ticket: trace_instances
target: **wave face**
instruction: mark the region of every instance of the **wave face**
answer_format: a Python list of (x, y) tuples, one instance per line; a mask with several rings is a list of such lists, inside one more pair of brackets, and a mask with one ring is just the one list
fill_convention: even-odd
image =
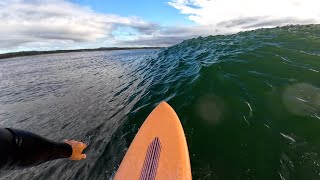
[(88, 159), (81, 162), (56, 161), (18, 172), (1, 174), (2, 178), (27, 178), (94, 179), (107, 179), (112, 178), (135, 134), (151, 110), (161, 101), (168, 101), (176, 111), (180, 118), (186, 134), (190, 154), (193, 178), (198, 179), (320, 179), (320, 138), (319, 134), (320, 124), (320, 25), (292, 26), (243, 32), (233, 35), (201, 37), (188, 40), (174, 46), (158, 51), (135, 50), (130, 51), (78, 53), (24, 57), (0, 61), (1, 80), (0, 85), (0, 126), (8, 126), (35, 131), (52, 139), (76, 138), (90, 143), (87, 153)]
[[(188, 142), (194, 179), (301, 179), (307, 177), (312, 180), (320, 177), (320, 146), (318, 134), (320, 123), (320, 25), (309, 26), (292, 26), (270, 29), (263, 29), (239, 33), (234, 35), (201, 37), (188, 40), (159, 52), (158, 57), (152, 60), (152, 76), (153, 80), (147, 95), (138, 102), (132, 118), (135, 122), (143, 120), (155, 105), (162, 100), (168, 101), (178, 113), (184, 127)], [(127, 127), (124, 132), (132, 128), (131, 121)]]

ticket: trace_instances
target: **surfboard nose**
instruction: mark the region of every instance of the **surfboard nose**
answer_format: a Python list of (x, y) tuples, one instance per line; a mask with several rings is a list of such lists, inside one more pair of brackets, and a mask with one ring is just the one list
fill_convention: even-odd
[(182, 126), (177, 115), (171, 106), (167, 103), (163, 101), (151, 112), (139, 130), (129, 148), (116, 174), (114, 179), (143, 179), (146, 177), (153, 177), (150, 179), (191, 179), (191, 168), (187, 144)]

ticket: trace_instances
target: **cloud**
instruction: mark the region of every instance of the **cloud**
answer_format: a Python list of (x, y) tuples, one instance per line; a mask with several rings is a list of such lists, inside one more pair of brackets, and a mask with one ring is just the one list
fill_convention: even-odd
[(180, 42), (187, 39), (199, 36), (203, 36), (223, 34), (229, 34), (261, 28), (267, 28), (292, 24), (315, 24), (320, 23), (320, 12), (318, 9), (320, 1), (316, 0), (305, 0), (303, 3), (296, 0), (271, 0), (267, 1), (249, 0), (174, 0), (170, 0), (169, 4), (183, 14), (187, 15), (190, 21), (194, 21), (197, 25), (182, 27), (159, 27), (151, 35), (139, 34), (132, 38), (123, 40), (118, 40), (116, 44), (124, 44), (132, 46), (169, 46)]
[(170, 46), (177, 43), (181, 42), (184, 40), (195, 37), (202, 36), (206, 36), (214, 34), (219, 34), (223, 33), (209, 26), (191, 26), (187, 27), (161, 27), (156, 31), (151, 34), (147, 35), (148, 34), (139, 34), (134, 36), (129, 39), (125, 39), (123, 40), (119, 39), (115, 44), (121, 46), (155, 46)]
[(302, 1), (294, 0), (271, 0), (267, 1), (249, 0), (170, 0), (169, 4), (178, 10), (181, 14), (185, 14), (189, 20), (195, 22), (195, 25), (183, 26), (164, 26), (157, 24), (148, 22), (138, 17), (125, 17), (114, 14), (106, 14), (94, 12), (92, 9), (72, 3), (66, 0), (0, 0), (0, 53), (11, 51), (34, 50), (67, 49), (104, 47), (111, 46), (169, 46), (180, 42), (186, 39), (201, 36), (236, 33), (236, 32), (260, 28), (280, 26), (291, 24), (313, 24), (320, 23), (320, 12), (318, 9), (320, 6), (320, 0), (306, 0)]
[(177, 9), (182, 14), (187, 15), (188, 19), (195, 22), (196, 25), (185, 27), (162, 27), (156, 31), (151, 35), (137, 35), (136, 37), (129, 40), (120, 41), (116, 42), (122, 44), (149, 46), (169, 46), (187, 39), (199, 36), (215, 35), (222, 34), (229, 34), (261, 28), (267, 28), (287, 25), (292, 24), (315, 24), (320, 23), (320, 12), (318, 9), (320, 6), (320, 0), (306, 0), (302, 1), (296, 0), (271, 0), (267, 1), (249, 0), (171, 0), (168, 4)]
[(112, 33), (120, 27), (129, 27), (136, 30), (138, 33), (148, 34), (152, 33), (157, 27), (157, 25), (146, 22), (136, 17), (122, 17), (117, 15), (107, 14), (100, 14), (93, 11), (89, 8), (80, 6), (63, 0), (2, 0), (0, 3), (0, 49), (13, 49), (29, 47), (33, 47), (37, 45), (44, 45), (49, 47), (53, 45), (63, 46), (67, 44), (77, 43), (92, 42), (102, 38), (111, 40), (114, 38)]
[(183, 14), (186, 14), (189, 19), (202, 26), (210, 26), (216, 29), (221, 29), (225, 32), (235, 32), (260, 28), (280, 26), (291, 24), (305, 24), (320, 23), (320, 12), (317, 7), (320, 7), (320, 0), (270, 0), (266, 1), (252, 0), (173, 0), (167, 3), (178, 10)]

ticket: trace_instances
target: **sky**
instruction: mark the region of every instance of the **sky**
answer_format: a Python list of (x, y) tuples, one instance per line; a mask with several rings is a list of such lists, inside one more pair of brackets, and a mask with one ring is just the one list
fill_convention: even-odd
[(229, 34), (261, 28), (267, 28), (292, 24), (320, 24), (320, 0), (270, 0), (266, 1), (256, 0), (134, 0), (0, 0), (0, 53), (20, 51), (36, 50), (76, 49), (83, 48), (116, 47), (163, 46), (174, 45), (186, 39), (201, 36)]

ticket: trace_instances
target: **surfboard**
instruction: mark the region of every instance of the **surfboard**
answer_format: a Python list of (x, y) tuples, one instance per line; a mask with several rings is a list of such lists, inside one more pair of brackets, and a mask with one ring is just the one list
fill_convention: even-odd
[(114, 177), (115, 180), (134, 180), (138, 179), (143, 180), (151, 180), (155, 179), (166, 180), (177, 180), (182, 179), (187, 180), (192, 179), (189, 155), (187, 144), (184, 132), (178, 116), (170, 105), (165, 102), (161, 102), (149, 115), (136, 135), (124, 157)]

